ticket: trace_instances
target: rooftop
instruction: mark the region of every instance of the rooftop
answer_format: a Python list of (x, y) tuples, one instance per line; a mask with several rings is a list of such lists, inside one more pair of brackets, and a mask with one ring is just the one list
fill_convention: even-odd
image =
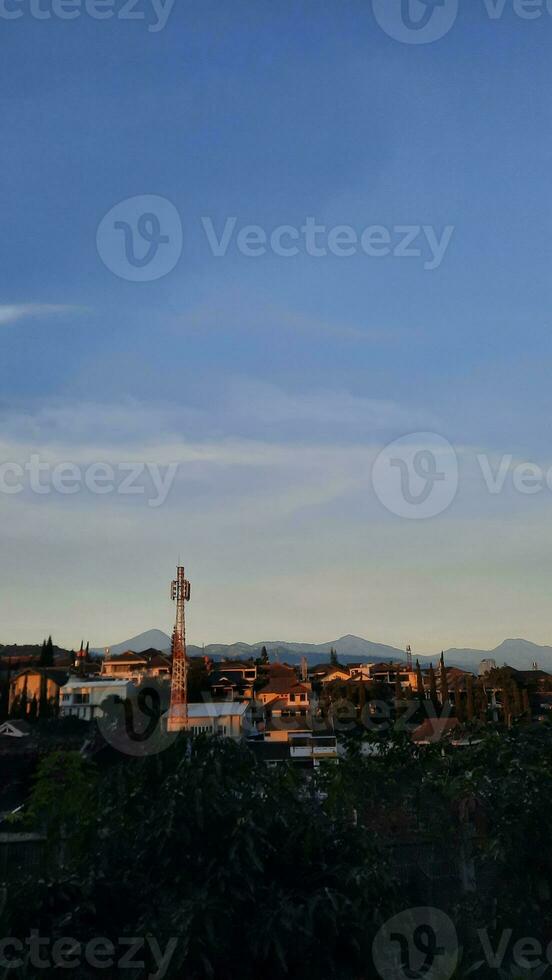
[(192, 719), (207, 717), (218, 718), (226, 716), (238, 717), (243, 715), (246, 711), (248, 707), (248, 702), (206, 702), (204, 703), (189, 703), (187, 706), (188, 717)]

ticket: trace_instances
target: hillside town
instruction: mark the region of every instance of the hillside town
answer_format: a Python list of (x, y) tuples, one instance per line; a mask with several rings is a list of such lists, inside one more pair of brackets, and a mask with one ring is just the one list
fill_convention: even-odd
[[(170, 590), (176, 609), (170, 649), (95, 650), (82, 640), (72, 652), (55, 645), (50, 637), (35, 647), (0, 647), (0, 884), (19, 930), (34, 930), (33, 895), (47, 881), (50, 898), (38, 897), (47, 935), (65, 941), (69, 921), (82, 951), (100, 930), (116, 953), (125, 934), (150, 934), (152, 909), (138, 895), (158, 895), (157, 931), (166, 938), (171, 927), (163, 912), (166, 902), (196, 904), (205, 889), (218, 912), (222, 946), (194, 950), (194, 925), (186, 924), (179, 950), (190, 977), (238, 976), (240, 970), (231, 938), (243, 911), (261, 932), (263, 919), (249, 905), (249, 887), (271, 908), (277, 900), (266, 891), (267, 876), (283, 890), (293, 888), (294, 906), (305, 911), (316, 901), (323, 917), (344, 901), (337, 929), (355, 936), (355, 948), (338, 954), (326, 938), (309, 938), (310, 959), (321, 958), (312, 976), (322, 976), (325, 955), (337, 956), (347, 978), (357, 976), (368, 939), (374, 943), (399, 900), (454, 912), (466, 949), (475, 951), (480, 915), (508, 922), (513, 912), (507, 889), (497, 906), (498, 880), (532, 890), (518, 924), (529, 921), (535, 907), (552, 928), (551, 874), (536, 864), (543, 829), (541, 814), (552, 792), (552, 676), (535, 662), (529, 671), (483, 658), (476, 673), (446, 661), (445, 653), (429, 663), (406, 646), (403, 658), (350, 660), (331, 648), (325, 658), (303, 655), (293, 664), (261, 645), (248, 657), (188, 653), (185, 611), (192, 591), (180, 565)], [(105, 899), (105, 880), (131, 875), (124, 913), (117, 898)], [(220, 869), (237, 880), (251, 880), (228, 907)], [(309, 881), (311, 847), (319, 848), (325, 870), (320, 881)], [(297, 956), (294, 921), (285, 925), (287, 958)], [(299, 976), (291, 960), (267, 971), (267, 976)], [(71, 964), (61, 953), (52, 953), (49, 976)], [(88, 920), (84, 895), (92, 897), (98, 911)], [(349, 890), (351, 873), (360, 876), (353, 904)], [(271, 939), (261, 951), (251, 955), (270, 962)], [(186, 867), (186, 885), (171, 869)], [(181, 976), (175, 959), (166, 975)], [(10, 968), (20, 960), (7, 957), (0, 965)], [(366, 915), (376, 916), (366, 932)]]
[[(208, 657), (187, 657), (188, 688), (187, 727), (192, 733), (209, 732), (248, 740), (259, 757), (271, 760), (297, 758), (296, 748), (310, 746), (309, 758), (315, 766), (320, 759), (337, 758), (340, 741), (354, 733), (374, 733), (392, 728), (408, 731), (414, 741), (431, 741), (448, 736), (453, 743), (484, 725), (501, 725), (507, 728), (515, 723), (552, 720), (552, 675), (535, 665), (530, 671), (482, 660), (478, 675), (445, 663), (443, 654), (435, 665), (421, 666), (408, 649), (404, 662), (365, 662), (341, 664), (333, 651), (326, 663), (309, 664), (305, 656), (299, 666), (271, 660), (264, 646), (256, 659), (214, 661)], [(104, 715), (104, 705), (131, 699), (155, 682), (166, 712), (170, 702), (172, 655), (154, 649), (93, 656), (83, 643), (76, 653), (55, 652), (50, 638), (23, 667), (12, 655), (1, 658), (2, 714), (0, 718), (0, 747), (6, 750), (13, 732), (41, 733), (41, 722), (73, 718), (83, 723), (83, 728)]]

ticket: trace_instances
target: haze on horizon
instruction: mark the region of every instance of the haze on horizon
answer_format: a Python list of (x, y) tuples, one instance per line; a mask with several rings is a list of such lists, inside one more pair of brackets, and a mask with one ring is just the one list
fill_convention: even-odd
[[(483, 4), (462, 4), (454, 30), (436, 43), (409, 48), (381, 31), (366, 0), (318, 4), (195, 0), (175, 6), (164, 29), (152, 35), (139, 21), (6, 22), (2, 66), (2, 230), (4, 241), (0, 299), (0, 463), (69, 462), (82, 470), (94, 464), (179, 466), (166, 501), (152, 508), (145, 495), (0, 491), (0, 642), (39, 642), (50, 633), (61, 646), (114, 643), (153, 627), (170, 632), (174, 613), (167, 591), (180, 553), (192, 585), (188, 639), (195, 644), (268, 638), (321, 643), (348, 633), (430, 654), (453, 646), (489, 649), (511, 636), (552, 643), (552, 491), (545, 481), (537, 492), (516, 489), (515, 467), (527, 462), (547, 473), (552, 463), (550, 196), (551, 133), (548, 88), (552, 17), (522, 21), (507, 4), (500, 21), (490, 19)], [(324, 226), (455, 228), (440, 266), (430, 271), (415, 257), (245, 255), (232, 245), (224, 257), (212, 255), (201, 220), (207, 216), (219, 234), (231, 215), (245, 225), (301, 227), (311, 215)], [(104, 216), (119, 202), (148, 193), (171, 201), (183, 221), (183, 252), (171, 273), (154, 281), (131, 282), (114, 275), (99, 257), (95, 235)], [(372, 486), (372, 465), (386, 444), (416, 431), (435, 433), (452, 444), (458, 463), (458, 491), (443, 512), (413, 521), (386, 508)], [(488, 491), (478, 455), (498, 474), (504, 457), (510, 458), (500, 493)]]

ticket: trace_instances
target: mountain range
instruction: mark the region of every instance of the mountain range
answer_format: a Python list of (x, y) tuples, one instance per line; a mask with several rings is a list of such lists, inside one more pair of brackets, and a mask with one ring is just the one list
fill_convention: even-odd
[[(237, 642), (229, 644), (211, 644), (201, 647), (189, 643), (188, 652), (190, 656), (209, 656), (212, 660), (258, 657), (264, 645), (272, 660), (284, 660), (291, 664), (298, 664), (304, 655), (313, 663), (329, 661), (330, 651), (334, 647), (342, 664), (354, 662), (376, 662), (384, 660), (406, 661), (406, 655), (403, 649), (370, 641), (354, 635), (346, 635), (335, 640), (320, 644), (279, 641), (262, 641), (252, 644)], [(531, 669), (535, 661), (541, 669), (552, 671), (552, 646), (541, 646), (520, 638), (505, 640), (492, 650), (465, 648), (450, 648), (444, 651), (447, 666), (456, 666), (476, 672), (481, 659), (494, 659), (499, 667), (506, 663), (519, 669)], [(111, 655), (117, 655), (129, 650), (140, 652), (150, 648), (166, 651), (170, 650), (170, 638), (163, 630), (150, 630), (109, 647)], [(423, 667), (431, 661), (437, 663), (438, 657), (422, 654), (415, 650), (414, 656), (419, 658)], [(94, 653), (104, 653), (103, 649), (97, 649)]]

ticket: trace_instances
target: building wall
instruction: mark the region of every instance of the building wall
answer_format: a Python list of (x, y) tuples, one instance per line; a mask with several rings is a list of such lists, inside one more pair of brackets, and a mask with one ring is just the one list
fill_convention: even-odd
[(38, 672), (33, 672), (13, 678), (10, 684), (9, 710), (11, 710), (14, 702), (18, 697), (22, 697), (25, 692), (29, 703), (36, 696), (37, 702), (40, 702), (41, 694), (43, 690), (47, 699), (51, 699), (57, 701), (59, 696), (60, 684), (49, 678), (45, 678)]
[(198, 734), (202, 732), (218, 733), (228, 737), (239, 738), (243, 735), (242, 724), (247, 724), (246, 716), (227, 715), (223, 715), (217, 718), (208, 715), (191, 718), (188, 719), (188, 727), (194, 734)]

